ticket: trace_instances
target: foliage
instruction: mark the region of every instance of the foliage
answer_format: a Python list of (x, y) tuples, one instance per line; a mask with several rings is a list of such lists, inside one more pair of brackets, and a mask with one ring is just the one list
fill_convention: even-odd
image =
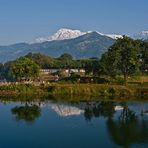
[(15, 106), (17, 107), (12, 108), (12, 110), (11, 110), (13, 114), (14, 114), (16, 119), (19, 120), (25, 120), (27, 122), (32, 122), (41, 115), (41, 110), (38, 106), (34, 105), (30, 106), (26, 104), (25, 106), (19, 106), (21, 107)]
[(95, 58), (86, 59), (74, 60), (72, 56), (71, 55), (66, 53), (61, 55), (60, 57), (56, 58), (52, 58), (49, 56), (38, 53), (29, 53), (29, 54), (24, 57), (26, 57), (32, 60), (37, 64), (43, 69), (52, 68), (62, 69), (63, 68), (85, 68), (87, 73), (94, 72), (92, 73), (97, 73), (99, 68), (99, 59)]
[(68, 54), (69, 53), (65, 53), (61, 55), (58, 59), (59, 60), (68, 61), (73, 60), (73, 59), (72, 55)]
[(96, 97), (100, 97), (108, 99), (112, 99), (116, 97), (118, 98), (119, 97), (129, 98), (130, 95), (132, 95), (132, 88), (130, 89), (127, 87), (111, 85), (109, 87), (109, 85), (91, 84), (92, 85), (88, 84), (58, 84), (56, 85), (52, 85), (48, 86), (49, 93), (53, 94), (51, 95), (55, 95), (76, 96), (83, 96), (84, 98), (84, 95), (89, 96)]
[(21, 80), (23, 78), (28, 79), (32, 79), (38, 76), (39, 72), (39, 66), (33, 61), (25, 57), (22, 57), (13, 62), (10, 68), (10, 72), (11, 76), (17, 80)]
[(142, 73), (147, 74), (148, 74), (148, 42), (141, 41), (141, 46), (142, 50), (141, 55), (141, 61), (142, 63), (140, 68), (141, 68)]
[(108, 52), (107, 52), (103, 55), (101, 61), (100, 59), (100, 64), (102, 69), (101, 69), (104, 73), (113, 77), (114, 77), (119, 74), (123, 74), (124, 76), (125, 81), (127, 80), (128, 76), (135, 74), (136, 74), (139, 72), (140, 64), (139, 55), (140, 57), (140, 45), (139, 41), (134, 40), (128, 37), (124, 36), (123, 39), (118, 39), (116, 43), (112, 46), (109, 48)]
[(34, 92), (35, 90), (34, 86), (30, 84), (13, 84), (13, 83), (9, 85), (1, 85), (0, 87), (0, 91), (15, 91), (19, 93), (25, 93)]
[(12, 80), (13, 79), (10, 73), (10, 69), (13, 63), (13, 61), (10, 61), (6, 63), (3, 65), (3, 74), (4, 78), (6, 78), (8, 80)]
[[(5, 78), (8, 80), (19, 80), (23, 78), (26, 79), (32, 79), (38, 75), (39, 67), (43, 69), (53, 68), (58, 69), (78, 69), (82, 68), (85, 69), (86, 73), (85, 73), (87, 77), (97, 77), (102, 75), (104, 76), (105, 74), (105, 79), (107, 78), (107, 82), (108, 84), (108, 80), (113, 83), (117, 82), (117, 84), (124, 84), (130, 76), (131, 78), (135, 75), (137, 75), (141, 72), (143, 74), (148, 74), (148, 43), (144, 41), (138, 40), (134, 40), (128, 37), (124, 36), (123, 39), (118, 39), (115, 43), (115, 44), (110, 47), (107, 52), (105, 52), (100, 60), (99, 59), (94, 57), (87, 59), (74, 59), (71, 54), (66, 53), (57, 58), (53, 58), (47, 55), (42, 54), (38, 53), (30, 53), (25, 56), (18, 59), (14, 61), (10, 61), (4, 64), (0, 64), (0, 79), (4, 79)], [(66, 75), (62, 71), (58, 73), (61, 77)], [(102, 81), (98, 80), (97, 79), (98, 83), (102, 83)], [(122, 80), (121, 76), (124, 76), (124, 80)], [(111, 79), (114, 78), (114, 81)]]
[(53, 65), (54, 59), (46, 55), (40, 54), (41, 53), (36, 53), (32, 54), (34, 53), (30, 53), (25, 56), (26, 57), (32, 60), (42, 68), (45, 69), (51, 68)]
[(2, 63), (0, 63), (0, 80), (3, 79), (4, 75), (4, 69), (3, 71), (4, 67)]

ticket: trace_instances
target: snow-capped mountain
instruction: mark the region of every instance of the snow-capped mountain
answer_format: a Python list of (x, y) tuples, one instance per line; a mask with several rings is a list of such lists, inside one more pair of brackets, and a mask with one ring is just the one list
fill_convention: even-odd
[(97, 33), (103, 36), (106, 36), (116, 40), (120, 38), (124, 38), (123, 37), (122, 35), (112, 34), (105, 34), (98, 32)]
[[(36, 40), (32, 43), (40, 43), (48, 41), (61, 40), (69, 39), (73, 39), (86, 34), (94, 32), (92, 31), (82, 32), (79, 30), (75, 30), (63, 28), (61, 29), (59, 29), (56, 33), (51, 36), (47, 37), (42, 37), (35, 39)], [(99, 34), (100, 35), (109, 37), (113, 39), (116, 39), (124, 37), (122, 35), (110, 34), (105, 34), (95, 31), (93, 31)]]
[(101, 35), (96, 32), (91, 32), (80, 36), (79, 37), (68, 40), (53, 41), (37, 43), (21, 43), (5, 46), (0, 46), (0, 62), (6, 62), (6, 61), (15, 59), (21, 56), (23, 56), (29, 53), (30, 52), (34, 53), (34, 52), (38, 53), (37, 52), (44, 54), (49, 55), (53, 57), (58, 57), (65, 53), (69, 53), (70, 54), (76, 59), (89, 58), (94, 57), (98, 57), (100, 58), (103, 53), (106, 52), (109, 47), (115, 43), (115, 40), (109, 37)]
[(107, 34), (104, 36), (107, 36), (111, 38), (116, 40), (120, 38), (124, 38), (123, 37), (122, 35), (111, 34)]
[(76, 38), (85, 34), (89, 32), (82, 32), (79, 30), (75, 30), (63, 28), (61, 29), (59, 29), (54, 35), (47, 37), (43, 38), (45, 37), (37, 38), (35, 41), (35, 42), (40, 43), (47, 41), (61, 40), (70, 39)]
[(134, 35), (134, 38), (139, 39), (147, 40), (148, 38), (148, 31), (143, 31), (139, 33)]

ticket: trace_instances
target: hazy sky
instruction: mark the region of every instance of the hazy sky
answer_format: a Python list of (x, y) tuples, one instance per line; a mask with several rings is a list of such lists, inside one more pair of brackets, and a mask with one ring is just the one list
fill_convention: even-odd
[(83, 31), (93, 30), (93, 31), (97, 30), (103, 33), (131, 34), (133, 34), (144, 30), (148, 30), (148, 0), (0, 0), (0, 45), (2, 45), (20, 42), (24, 42), (31, 41), (37, 37), (50, 35), (60, 28), (68, 28), (79, 29)]

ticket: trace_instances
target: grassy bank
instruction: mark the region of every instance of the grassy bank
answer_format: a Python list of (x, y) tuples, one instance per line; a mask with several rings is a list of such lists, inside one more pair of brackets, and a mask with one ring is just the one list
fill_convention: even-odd
[(28, 96), (33, 96), (33, 98), (36, 98), (42, 96), (53, 96), (59, 98), (57, 97), (78, 98), (83, 98), (83, 97), (88, 99), (93, 98), (113, 99), (129, 99), (133, 98), (142, 99), (147, 99), (148, 97), (148, 86), (146, 85), (139, 84), (121, 85), (100, 84), (62, 84), (54, 83), (56, 84), (52, 84), (44, 86), (36, 86), (28, 84), (17, 84), (1, 85), (0, 88), (0, 96), (3, 97), (9, 97)]
[(137, 99), (142, 99), (140, 98), (146, 99), (148, 95), (148, 87), (141, 85), (129, 85), (125, 86), (121, 85), (117, 85), (95, 84), (55, 84), (47, 87), (47, 91), (53, 95), (65, 96), (74, 97), (80, 97), (78, 96), (84, 97), (82, 96), (86, 97), (91, 96), (91, 97), (108, 98), (112, 99), (117, 98), (125, 99), (129, 98), (138, 97)]
[(22, 96), (39, 96), (43, 94), (44, 94), (44, 90), (40, 89), (40, 87), (37, 87), (33, 85), (29, 84), (18, 84), (13, 83), (5, 85), (0, 85), (0, 96), (3, 97), (17, 97), (21, 95)]

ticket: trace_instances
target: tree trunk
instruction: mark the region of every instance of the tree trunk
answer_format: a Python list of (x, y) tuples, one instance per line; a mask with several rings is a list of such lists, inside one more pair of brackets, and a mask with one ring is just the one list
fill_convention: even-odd
[(124, 79), (126, 85), (127, 83), (127, 81), (128, 75), (126, 71), (124, 73)]

